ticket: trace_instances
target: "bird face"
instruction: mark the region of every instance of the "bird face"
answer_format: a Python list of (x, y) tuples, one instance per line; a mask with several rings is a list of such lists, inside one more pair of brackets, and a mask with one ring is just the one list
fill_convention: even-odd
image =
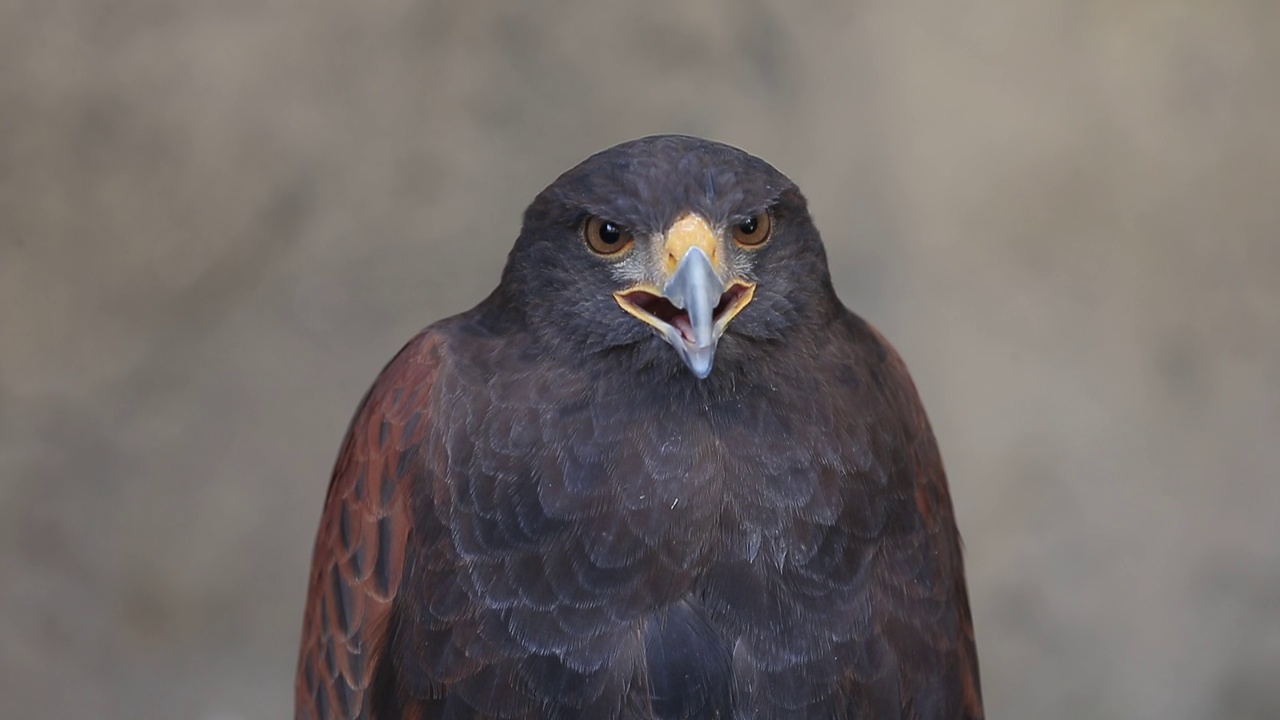
[(746, 342), (782, 339), (831, 288), (824, 254), (800, 194), (791, 181), (763, 161), (733, 147), (685, 136), (655, 136), (620, 145), (595, 155), (569, 171), (542, 192), (526, 212), (524, 225), (503, 280), (520, 295), (531, 324), (558, 347), (569, 347), (578, 353), (638, 346), (643, 361), (654, 361), (649, 350), (656, 342), (700, 380), (711, 376), (719, 348), (732, 337), (739, 348)]
[[(733, 251), (728, 248), (725, 228), (714, 228), (704, 216), (689, 212), (680, 217), (659, 236), (649, 238), (640, 250), (618, 263), (614, 272), (621, 282), (636, 281), (613, 293), (614, 299), (624, 311), (654, 329), (657, 334), (674, 348), (678, 356), (698, 378), (706, 378), (711, 372), (717, 343), (731, 322), (752, 300), (757, 284), (739, 271), (743, 263), (727, 262)], [(583, 227), (589, 248), (607, 255), (629, 252), (635, 244), (629, 233), (611, 222), (592, 217)], [(744, 237), (757, 246), (767, 240), (771, 223), (767, 210), (737, 224), (732, 233), (745, 248)], [(612, 244), (600, 241), (616, 238)]]

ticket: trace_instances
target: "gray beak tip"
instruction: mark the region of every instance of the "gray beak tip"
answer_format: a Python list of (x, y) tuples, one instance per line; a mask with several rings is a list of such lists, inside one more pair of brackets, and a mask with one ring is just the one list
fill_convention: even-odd
[(669, 300), (688, 314), (692, 341), (686, 339), (678, 333), (667, 333), (667, 339), (675, 347), (690, 370), (700, 379), (708, 377), (712, 369), (715, 349), (718, 338), (715, 325), (714, 311), (724, 290), (724, 283), (716, 272), (709, 258), (700, 248), (694, 247), (685, 254), (664, 289), (664, 293)]
[(714, 347), (708, 347), (706, 348), (696, 348), (688, 349), (684, 355), (684, 359), (686, 363), (695, 376), (700, 379), (706, 379), (710, 374), (712, 369), (714, 357)]

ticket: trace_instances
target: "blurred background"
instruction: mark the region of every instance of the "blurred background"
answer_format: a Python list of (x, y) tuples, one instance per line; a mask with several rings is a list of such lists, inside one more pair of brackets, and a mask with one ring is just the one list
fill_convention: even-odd
[(845, 302), (893, 338), (913, 371), (944, 451), (965, 543), (990, 718), (1280, 718), (1280, 3), (1237, 0), (972, 0), (548, 2), (81, 0), (7, 0), (0, 9), (0, 717), (243, 720), (287, 717), (309, 552), (330, 468), (351, 412), (382, 364), (422, 325), (475, 304), (494, 286), (526, 203), (560, 172), (594, 151), (635, 136), (675, 130), (728, 141), (769, 159), (807, 191)]

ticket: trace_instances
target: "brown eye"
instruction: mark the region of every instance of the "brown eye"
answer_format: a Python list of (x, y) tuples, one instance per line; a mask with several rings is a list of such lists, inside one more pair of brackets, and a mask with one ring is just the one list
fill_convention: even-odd
[(758, 246), (765, 242), (769, 237), (771, 230), (771, 218), (768, 212), (761, 212), (739, 223), (733, 227), (733, 237), (738, 244), (749, 247)]
[(614, 255), (628, 248), (633, 242), (633, 235), (621, 226), (613, 222), (596, 217), (590, 217), (585, 225), (584, 232), (587, 243), (593, 251), (602, 255)]

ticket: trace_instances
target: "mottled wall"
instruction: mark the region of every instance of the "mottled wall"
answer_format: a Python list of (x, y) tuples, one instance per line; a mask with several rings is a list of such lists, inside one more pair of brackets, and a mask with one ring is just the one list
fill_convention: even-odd
[(0, 6), (0, 717), (221, 719), (286, 717), (309, 548), (332, 461), (350, 413), (381, 364), (420, 326), (477, 302), (494, 284), (525, 203), (561, 170), (610, 143), (662, 130), (707, 134), (764, 155), (807, 189), (844, 299), (893, 338), (914, 371), (944, 449), (965, 537), (988, 706), (991, 718), (1276, 718), (1280, 713), (1280, 178), (1280, 4), (1269, 0), (983, 0), (556, 2), (8, 0)]

